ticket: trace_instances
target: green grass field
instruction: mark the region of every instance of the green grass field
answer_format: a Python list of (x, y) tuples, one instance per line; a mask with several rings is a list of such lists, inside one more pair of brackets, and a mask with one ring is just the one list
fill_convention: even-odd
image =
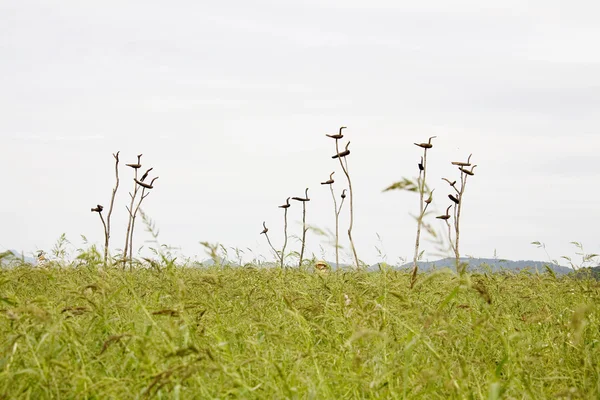
[(0, 270), (0, 399), (78, 398), (111, 399), (155, 398), (336, 399), (358, 398), (461, 399), (493, 399), (600, 398), (600, 286), (599, 282), (525, 273), (458, 276), (448, 270), (421, 275), (415, 288), (409, 291), (409, 275), (395, 271), (318, 273), (309, 271), (249, 268), (169, 269), (161, 271), (143, 269), (127, 272), (89, 267), (36, 269), (21, 267)]

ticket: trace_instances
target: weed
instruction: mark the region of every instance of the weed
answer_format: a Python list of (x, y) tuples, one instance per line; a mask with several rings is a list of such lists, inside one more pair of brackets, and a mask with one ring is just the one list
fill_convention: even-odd
[(321, 183), (321, 185), (328, 185), (330, 189), (331, 194), (334, 208), (335, 222), (335, 237), (334, 241), (336, 262), (336, 268), (340, 267), (339, 266), (339, 216), (341, 212), (346, 195), (346, 189), (343, 189), (341, 196), (341, 201), (338, 209), (335, 193), (333, 187), (334, 180), (333, 177), (335, 171), (330, 174), (329, 179)]
[(306, 234), (308, 230), (306, 223), (306, 203), (310, 201), (310, 199), (308, 196), (308, 188), (305, 188), (305, 197), (292, 197), (292, 200), (295, 200), (301, 202), (303, 207), (302, 230), (301, 245), (301, 249), (299, 259), (299, 267), (302, 267), (304, 253), (305, 249), (306, 241)]
[(105, 241), (104, 246), (104, 265), (107, 266), (109, 251), (109, 243), (111, 231), (111, 218), (114, 206), (114, 202), (119, 185), (119, 168), (118, 170), (119, 162), (119, 151), (118, 151), (112, 154), (115, 160), (115, 176), (116, 180), (115, 185), (112, 191), (109, 209), (106, 221), (104, 219), (102, 213), (104, 207), (99, 204), (95, 207), (91, 208), (91, 212), (97, 212), (100, 218), (103, 225)]
[(339, 145), (339, 140), (343, 138), (342, 130), (347, 128), (345, 127), (340, 127), (338, 134), (332, 135), (328, 134), (325, 136), (335, 139), (336, 154), (331, 157), (334, 159), (338, 159), (341, 167), (346, 177), (348, 182), (349, 198), (350, 218), (348, 230), (348, 235), (355, 263), (356, 269), (360, 268), (360, 264), (355, 245), (352, 236), (352, 232), (354, 220), (353, 191), (349, 170), (347, 157), (350, 153), (349, 146), (351, 142), (347, 142), (344, 150), (340, 152)]
[[(470, 154), (466, 162), (452, 162), (451, 164), (458, 167), (460, 172), (459, 187), (456, 186), (457, 182), (456, 180), (452, 181), (446, 178), (441, 178), (447, 182), (454, 191), (454, 193), (449, 194), (448, 197), (452, 203), (448, 208), (445, 215), (440, 216), (437, 218), (444, 220), (448, 228), (448, 235), (451, 247), (455, 256), (455, 266), (457, 272), (464, 273), (466, 269), (466, 265), (460, 265), (460, 252), (459, 248), (460, 240), (460, 220), (467, 180), (469, 176), (474, 176), (474, 169), (477, 165), (472, 166), (470, 161), (473, 154)], [(454, 239), (452, 239), (449, 211), (453, 207), (454, 211), (453, 215), (454, 235)]]
[(288, 240), (288, 235), (287, 230), (288, 224), (287, 215), (289, 207), (291, 206), (289, 202), (290, 198), (291, 197), (288, 197), (285, 204), (279, 206), (280, 209), (281, 207), (284, 211), (284, 241), (280, 256), (280, 267), (284, 269), (284, 266), (285, 252)]
[[(398, 190), (405, 190), (419, 193), (419, 214), (416, 218), (417, 224), (417, 228), (411, 277), (410, 287), (413, 288), (416, 282), (418, 269), (418, 261), (422, 256), (423, 252), (420, 252), (420, 243), (421, 231), (424, 224), (423, 220), (426, 214), (427, 209), (433, 200), (433, 190), (429, 190), (426, 183), (427, 169), (427, 151), (433, 147), (432, 140), (437, 136), (431, 136), (426, 143), (415, 143), (415, 145), (423, 149), (423, 154), (418, 165), (419, 174), (416, 183), (408, 178), (404, 178), (400, 181), (393, 184), (383, 191)], [(429, 196), (425, 199), (426, 193)]]
[[(114, 268), (100, 269), (103, 257), (90, 258), (89, 268), (34, 268), (18, 267), (0, 270), (0, 398), (249, 398), (412, 398), (416, 399), (473, 398), (598, 398), (600, 369), (600, 308), (600, 285), (565, 276), (555, 280), (537, 274), (464, 274), (462, 278), (447, 269), (425, 275), (409, 291), (410, 275), (383, 267), (381, 272), (335, 270), (324, 272), (252, 267), (228, 268), (215, 267), (187, 268), (180, 264), (170, 269), (159, 259), (157, 269), (137, 268), (129, 272)], [(221, 247), (212, 245), (216, 257)]]

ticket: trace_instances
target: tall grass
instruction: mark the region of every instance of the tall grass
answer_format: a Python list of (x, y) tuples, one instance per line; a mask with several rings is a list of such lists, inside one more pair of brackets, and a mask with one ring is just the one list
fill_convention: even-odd
[(406, 398), (427, 399), (470, 398), (600, 398), (600, 310), (600, 285), (595, 281), (531, 274), (459, 274), (446, 270), (424, 275), (409, 291), (410, 274), (387, 269), (372, 274), (358, 270), (314, 273), (294, 269), (228, 268), (177, 268), (123, 270), (95, 268), (103, 263), (101, 257), (78, 268), (33, 269), (25, 267), (0, 270), (0, 398), (91, 398), (114, 399), (153, 398)]

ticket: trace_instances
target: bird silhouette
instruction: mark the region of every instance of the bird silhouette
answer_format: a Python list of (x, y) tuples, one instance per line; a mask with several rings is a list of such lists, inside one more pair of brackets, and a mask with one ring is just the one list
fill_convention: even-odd
[(263, 225), (264, 229), (263, 230), (260, 234), (266, 234), (268, 232), (268, 228), (267, 228), (265, 223), (263, 220)]
[(153, 188), (152, 184), (149, 184), (141, 181), (134, 178), (134, 181), (139, 185), (147, 189), (153, 189)]
[(448, 220), (450, 218), (449, 211), (452, 206), (451, 204), (447, 209), (445, 215), (438, 216), (435, 218), (443, 220)]
[(308, 198), (308, 188), (306, 188), (305, 191), (305, 196), (304, 198), (298, 197), (292, 197), (292, 200), (300, 201), (302, 202), (306, 202), (310, 201), (310, 198)]
[(291, 206), (289, 202), (290, 198), (289, 196), (286, 200), (286, 204), (278, 206), (280, 208), (281, 208), (285, 209), (290, 207)]
[(323, 185), (330, 185), (334, 183), (333, 176), (333, 175), (335, 172), (335, 171), (331, 173), (329, 179), (327, 181), (323, 182), (320, 183)]
[(149, 172), (153, 170), (153, 168), (149, 168), (142, 176), (140, 179), (141, 182), (143, 182), (147, 177), (149, 173)]
[(462, 162), (456, 161), (450, 163), (453, 165), (455, 165), (460, 167), (471, 166), (470, 160), (472, 156), (472, 154), (470, 154), (466, 162)]
[(333, 156), (332, 155), (332, 159), (334, 159), (344, 157), (350, 154), (350, 150), (348, 148), (350, 144), (350, 142), (348, 142), (345, 147), (345, 150)]
[(432, 196), (435, 189), (433, 189), (430, 193), (428, 199), (425, 200), (426, 205), (427, 204), (430, 204), (432, 202), (433, 198)]

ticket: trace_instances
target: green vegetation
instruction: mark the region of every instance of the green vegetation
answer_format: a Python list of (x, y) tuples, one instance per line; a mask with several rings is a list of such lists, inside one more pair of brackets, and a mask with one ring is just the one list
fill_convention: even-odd
[(294, 269), (239, 267), (185, 268), (153, 263), (151, 268), (138, 268), (128, 272), (118, 268), (101, 269), (102, 256), (74, 268), (51, 265), (46, 268), (21, 267), (0, 269), (0, 398), (87, 398), (110, 399), (151, 398), (299, 398), (332, 399), (356, 398), (477, 399), (522, 398), (600, 398), (600, 309), (600, 284), (593, 280), (532, 273), (458, 274), (447, 269), (422, 275), (410, 291), (411, 274), (387, 269), (372, 273), (356, 270), (324, 273)]

